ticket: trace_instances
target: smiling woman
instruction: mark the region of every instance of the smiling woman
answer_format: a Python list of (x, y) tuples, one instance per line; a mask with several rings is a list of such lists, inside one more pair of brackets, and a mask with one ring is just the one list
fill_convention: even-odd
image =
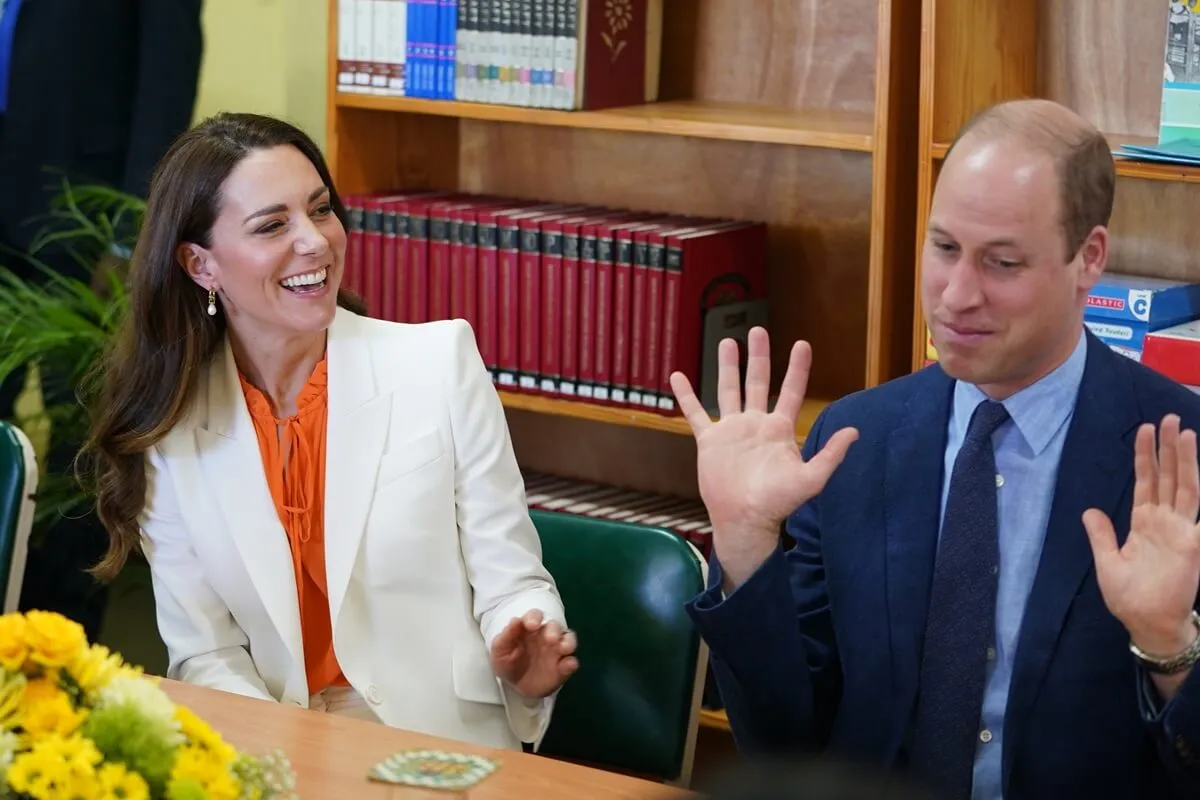
[(227, 113), (204, 122), (177, 140), (155, 172), (132, 265), (129, 310), (110, 353), (97, 368), (93, 429), (83, 456), (95, 477), (98, 513), (110, 533), (110, 549), (96, 574), (110, 579), (139, 544), (151, 566), (160, 632), (169, 652), (168, 677), (491, 746), (513, 748), (539, 739), (547, 727), (556, 690), (578, 665), (555, 583), (543, 566), (501, 406), (467, 326), (459, 320), (407, 326), (365, 318), (340, 289), (346, 246), (346, 213), (319, 150), (305, 133), (275, 118)]

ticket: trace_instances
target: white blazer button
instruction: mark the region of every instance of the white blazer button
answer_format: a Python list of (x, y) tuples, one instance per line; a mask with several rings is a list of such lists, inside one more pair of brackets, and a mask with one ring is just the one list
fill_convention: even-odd
[(372, 685), (368, 687), (366, 695), (367, 700), (371, 703), (377, 705), (381, 702), (379, 693), (376, 687)]

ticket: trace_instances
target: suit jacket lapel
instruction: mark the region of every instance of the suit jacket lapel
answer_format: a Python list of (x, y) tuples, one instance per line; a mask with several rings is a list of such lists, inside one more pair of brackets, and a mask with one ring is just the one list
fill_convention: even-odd
[[(1090, 544), (1080, 518), (1086, 509), (1096, 507), (1108, 513), (1123, 540), (1129, 520), (1114, 518), (1131, 484), (1133, 465), (1133, 443), (1140, 420), (1128, 377), (1120, 371), (1122, 357), (1088, 333), (1088, 355), (1079, 395), (1062, 453), (1053, 500), (1037, 575), (1026, 605), (1017, 646), (1013, 676), (1005, 718), (1004, 780), (1012, 767), (1013, 744), (1027, 720), (1053, 654), (1054, 648), (1072, 601), (1094, 564)], [(1103, 402), (1083, 402), (1086, 397), (1104, 398)]]
[(887, 451), (885, 499), (887, 568), (887, 607), (891, 636), (895, 707), (893, 754), (900, 747), (912, 713), (917, 692), (922, 648), (939, 527), (944, 458), (953, 381), (935, 366), (914, 390), (902, 412), (904, 418), (891, 434)]
[(222, 522), (237, 548), (253, 585), (285, 645), (299, 664), (304, 665), (294, 568), (286, 534), (279, 519), (262, 466), (262, 458), (254, 428), (243, 397), (232, 353), (227, 341), (208, 371), (206, 392), (207, 418), (194, 430), (200, 465), (215, 500), (211, 513)]
[(371, 508), (377, 471), (387, 435), (391, 411), (391, 395), (378, 393), (369, 341), (357, 317), (339, 308), (328, 338), (328, 412), (326, 448), (325, 537), (327, 588), (333, 627), (337, 632), (337, 622), (354, 567)]

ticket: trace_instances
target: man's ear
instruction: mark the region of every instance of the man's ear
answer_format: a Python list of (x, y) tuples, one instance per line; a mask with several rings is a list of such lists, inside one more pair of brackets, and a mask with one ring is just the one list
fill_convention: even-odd
[(1080, 288), (1089, 292), (1098, 281), (1106, 268), (1108, 255), (1109, 239), (1109, 234), (1106, 226), (1096, 226), (1089, 234), (1080, 248), (1079, 257), (1081, 262), (1080, 281)]
[(217, 281), (213, 269), (213, 261), (210, 253), (204, 248), (196, 244), (186, 242), (179, 245), (176, 251), (176, 260), (194, 282), (204, 289), (217, 289)]

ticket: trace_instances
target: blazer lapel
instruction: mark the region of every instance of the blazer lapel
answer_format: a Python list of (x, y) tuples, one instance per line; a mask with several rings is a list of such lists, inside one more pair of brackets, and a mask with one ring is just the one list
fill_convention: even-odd
[[(1062, 453), (1053, 500), (1037, 575), (1026, 605), (1017, 646), (1013, 676), (1005, 718), (1004, 779), (1006, 784), (1016, 737), (1020, 735), (1042, 683), (1071, 602), (1094, 565), (1092, 551), (1081, 518), (1086, 509), (1096, 507), (1108, 513), (1123, 540), (1128, 521), (1114, 517), (1130, 486), (1133, 468), (1133, 443), (1140, 420), (1128, 377), (1119, 371), (1121, 357), (1088, 333), (1088, 355), (1079, 395)], [(1105, 397), (1105, 402), (1083, 402), (1088, 397)]]
[(241, 389), (232, 353), (226, 340), (223, 351), (218, 354), (208, 372), (207, 389), (207, 419), (194, 430), (200, 466), (212, 492), (214, 503), (209, 512), (224, 522), (225, 529), (237, 548), (253, 585), (286, 647), (299, 664), (303, 665), (302, 643), (293, 563), (286, 534), (274, 505), (264, 471), (258, 441)]
[(953, 381), (938, 367), (932, 367), (925, 383), (915, 387), (903, 411), (903, 421), (891, 434), (886, 456), (885, 487), (887, 612), (890, 625), (895, 707), (893, 753), (902, 745), (917, 695), (922, 647), (939, 529), (944, 457)]
[(328, 335), (328, 409), (325, 481), (325, 540), (327, 585), (332, 623), (335, 630), (371, 508), (378, 466), (383, 452), (391, 414), (391, 395), (379, 393), (370, 351), (370, 342), (357, 317), (340, 308)]

